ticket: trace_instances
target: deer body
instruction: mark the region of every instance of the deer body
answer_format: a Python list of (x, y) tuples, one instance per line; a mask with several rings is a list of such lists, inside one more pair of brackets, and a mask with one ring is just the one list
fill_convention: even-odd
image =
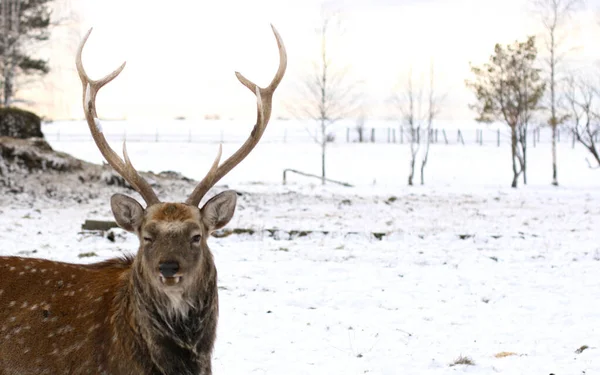
[(91, 31), (87, 33), (78, 49), (76, 63), (83, 86), (83, 106), (86, 119), (96, 145), (109, 164), (139, 193), (147, 204), (145, 208), (132, 198), (117, 193), (111, 197), (111, 208), (118, 226), (138, 236), (140, 245), (135, 257), (117, 258), (94, 264), (82, 265), (19, 257), (0, 257), (0, 375), (81, 374), (121, 375), (212, 375), (211, 358), (215, 340), (218, 316), (217, 270), (207, 240), (212, 232), (226, 225), (234, 214), (237, 195), (231, 190), (215, 195), (199, 209), (199, 204), (209, 189), (247, 156), (259, 141), (270, 119), (272, 96), (286, 71), (287, 59), (284, 46), (277, 31), (273, 28), (279, 49), (280, 63), (278, 71), (269, 86), (261, 88), (237, 72), (237, 78), (257, 96), (257, 121), (248, 139), (239, 149), (220, 165), (221, 147), (211, 168), (184, 203), (161, 203), (150, 185), (134, 168), (123, 145), (124, 160), (120, 158), (107, 143), (96, 115), (95, 101), (98, 90), (118, 76), (124, 65), (100, 80), (92, 80), (86, 74), (81, 59), (82, 51)]
[[(216, 332), (218, 313), (217, 275), (212, 255), (206, 243), (210, 225), (194, 225), (202, 221), (200, 209), (180, 204), (158, 204), (149, 209), (136, 232), (143, 237), (154, 234), (153, 243), (142, 243), (136, 258), (114, 259), (90, 265), (71, 264), (39, 259), (12, 257), (0, 257), (0, 271), (2, 276), (0, 300), (0, 374), (192, 374), (211, 374), (211, 355)], [(171, 286), (160, 288), (160, 278), (147, 258), (155, 259), (161, 257), (178, 258), (179, 264), (189, 266), (194, 276), (185, 281), (188, 272), (182, 272), (182, 280)], [(201, 238), (199, 244), (187, 245), (188, 237), (200, 233)], [(212, 201), (236, 198), (230, 191)], [(126, 218), (117, 216), (118, 223), (127, 227)], [(127, 204), (136, 204), (124, 196), (116, 196)], [(176, 237), (185, 238), (185, 243), (173, 243)], [(160, 243), (161, 239), (171, 245), (165, 249)], [(186, 255), (181, 250), (192, 250)], [(192, 252), (195, 245), (200, 251)], [(234, 214), (230, 205), (228, 213)], [(148, 254), (153, 251), (161, 254)]]
[[(135, 261), (131, 259), (116, 259), (92, 265), (79, 265), (24, 258), (2, 257), (0, 271), (4, 275), (15, 279), (3, 292), (0, 298), (0, 341), (0, 375), (49, 374), (209, 374), (212, 345), (216, 333), (217, 309), (216, 270), (210, 269), (210, 289), (201, 295), (210, 301), (198, 301), (199, 308), (171, 324), (157, 319), (153, 322), (153, 315), (161, 316), (159, 310), (150, 311), (143, 309), (157, 302), (135, 286)], [(49, 276), (45, 279), (39, 278), (44, 272)]]

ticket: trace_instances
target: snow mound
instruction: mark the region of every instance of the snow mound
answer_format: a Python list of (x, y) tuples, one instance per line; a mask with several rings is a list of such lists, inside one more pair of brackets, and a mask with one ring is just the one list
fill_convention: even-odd
[[(42, 138), (19, 139), (7, 137), (0, 137), (0, 204), (14, 201), (31, 203), (37, 200), (56, 200), (75, 203), (80, 203), (99, 198), (107, 200), (112, 194), (119, 192), (135, 195), (137, 194), (128, 183), (107, 164), (100, 165), (87, 162), (76, 158), (66, 153), (56, 151)], [(194, 185), (193, 181), (176, 172), (150, 173), (141, 172), (142, 176), (148, 180), (159, 195), (180, 196), (190, 192)]]

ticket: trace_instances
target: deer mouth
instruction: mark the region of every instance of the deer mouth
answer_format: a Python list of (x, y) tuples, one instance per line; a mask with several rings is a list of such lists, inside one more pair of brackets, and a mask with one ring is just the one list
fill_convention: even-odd
[(182, 278), (181, 276), (166, 277), (161, 275), (160, 278), (161, 283), (164, 285), (169, 286), (173, 286), (178, 284), (181, 282)]

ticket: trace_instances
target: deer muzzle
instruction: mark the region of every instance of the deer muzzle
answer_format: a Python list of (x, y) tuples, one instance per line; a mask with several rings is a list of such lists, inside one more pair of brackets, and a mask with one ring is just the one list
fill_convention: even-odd
[(162, 284), (169, 286), (175, 285), (180, 283), (182, 278), (181, 276), (177, 274), (180, 268), (178, 261), (167, 261), (165, 262), (161, 262), (159, 265), (160, 281), (161, 279)]

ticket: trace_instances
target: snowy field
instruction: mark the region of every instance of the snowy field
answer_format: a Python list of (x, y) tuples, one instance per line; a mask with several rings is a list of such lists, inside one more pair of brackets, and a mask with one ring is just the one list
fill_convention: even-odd
[[(380, 144), (332, 144), (328, 154), (329, 177), (357, 185), (352, 188), (330, 185), (324, 187), (304, 177), (291, 175), (287, 186), (281, 184), (282, 169), (292, 168), (315, 174), (320, 170), (318, 148), (312, 144), (261, 143), (250, 157), (220, 183), (241, 192), (237, 212), (228, 227), (252, 229), (254, 234), (234, 235), (210, 240), (219, 272), (221, 314), (214, 357), (214, 374), (322, 374), (331, 375), (375, 374), (382, 375), (411, 374), (600, 374), (600, 171), (587, 168), (585, 151), (563, 143), (559, 149), (559, 188), (550, 186), (550, 151), (547, 144), (530, 149), (529, 186), (510, 189), (511, 176), (509, 147), (433, 145), (424, 187), (407, 188), (408, 146)], [(0, 210), (0, 252), (76, 262), (93, 262), (137, 249), (137, 239), (122, 230), (116, 230), (114, 243), (101, 235), (80, 231), (85, 219), (112, 219), (108, 203), (109, 189), (98, 198), (80, 206), (46, 199), (26, 202), (4, 198)], [(135, 142), (127, 146), (134, 165), (143, 170), (175, 170), (195, 179), (203, 176), (217, 151), (217, 144)], [(92, 142), (50, 142), (54, 148), (94, 163), (103, 160)], [(471, 358), (473, 365), (452, 365), (460, 356)], [(231, 154), (239, 144), (225, 143), (224, 156)], [(315, 231), (309, 235), (288, 237), (289, 231)], [(183, 192), (171, 198), (181, 201)]]

